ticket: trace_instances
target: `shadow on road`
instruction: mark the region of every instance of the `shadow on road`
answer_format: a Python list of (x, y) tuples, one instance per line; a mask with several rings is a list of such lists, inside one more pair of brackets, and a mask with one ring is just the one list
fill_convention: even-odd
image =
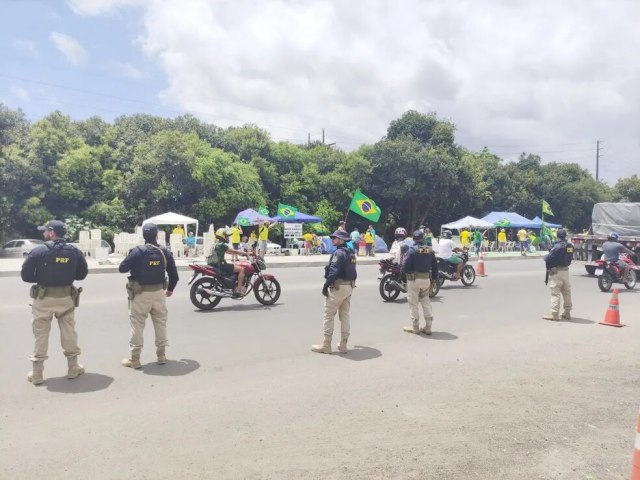
[(231, 303), (221, 307), (216, 307), (210, 310), (206, 310), (194, 309), (194, 313), (203, 314), (212, 313), (226, 311), (247, 311), (268, 310), (279, 306), (284, 304), (278, 303), (272, 305), (268, 305), (268, 306), (257, 303), (247, 304), (237, 304), (239, 303), (231, 304)]
[(444, 290), (468, 289), (475, 289), (480, 287), (474, 283), (475, 284), (469, 285), (471, 286), (466, 286), (462, 284), (454, 284), (444, 285), (441, 287), (441, 291)]
[(108, 388), (114, 380), (113, 378), (105, 375), (94, 373), (86, 373), (76, 378), (71, 380), (64, 377), (58, 377), (46, 379), (44, 383), (48, 391), (62, 393), (69, 393), (73, 394), (94, 392)]
[(382, 354), (380, 350), (370, 347), (356, 345), (351, 349), (349, 349), (348, 353), (344, 354), (332, 355), (342, 358), (354, 361), (359, 361), (368, 360), (380, 357)]
[(459, 337), (449, 332), (433, 331), (431, 335), (429, 336), (422, 336), (427, 339), (446, 340), (457, 340)]
[(180, 376), (187, 375), (201, 367), (198, 361), (186, 359), (179, 360), (167, 360), (167, 364), (161, 365), (155, 363), (151, 363), (143, 365), (142, 368), (143, 373), (150, 375), (161, 376)]
[(572, 317), (571, 320), (562, 319), (561, 322), (571, 323), (584, 324), (593, 324), (597, 322), (591, 320), (582, 318)]

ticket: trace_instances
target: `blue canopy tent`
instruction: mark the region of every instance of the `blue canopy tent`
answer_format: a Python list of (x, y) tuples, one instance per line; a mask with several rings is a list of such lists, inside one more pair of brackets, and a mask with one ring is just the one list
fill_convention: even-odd
[(540, 228), (537, 224), (523, 216), (520, 215), (514, 212), (492, 212), (482, 217), (482, 220), (489, 222), (495, 225), (497, 221), (508, 220), (510, 227), (535, 228)]
[[(541, 219), (537, 216), (530, 220), (538, 225), (534, 228), (541, 228), (542, 226), (542, 219)], [(558, 228), (562, 227), (562, 225), (553, 223), (546, 221), (544, 223), (546, 227), (553, 228)]]
[(296, 211), (293, 217), (286, 217), (276, 216), (271, 218), (271, 220), (280, 222), (285, 223), (315, 223), (322, 222), (322, 218), (320, 217), (310, 215), (300, 212)]
[(256, 225), (268, 220), (270, 221), (272, 219), (268, 216), (259, 214), (258, 212), (253, 209), (249, 208), (238, 213), (234, 221), (234, 222), (241, 226)]

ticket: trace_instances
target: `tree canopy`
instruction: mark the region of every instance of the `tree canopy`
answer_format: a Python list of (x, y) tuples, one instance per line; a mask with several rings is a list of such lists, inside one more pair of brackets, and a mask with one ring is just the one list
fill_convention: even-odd
[[(383, 212), (377, 230), (390, 233), (397, 225), (410, 229), (427, 222), (436, 229), (441, 223), (466, 215), (480, 216), (492, 210), (516, 211), (531, 218), (539, 213), (542, 198), (552, 205), (557, 220), (576, 230), (589, 226), (593, 203), (604, 201), (640, 201), (640, 180), (637, 175), (621, 180), (612, 188), (593, 179), (587, 170), (574, 163), (546, 163), (534, 152), (522, 154), (517, 162), (506, 162), (486, 148), (476, 153), (455, 144), (455, 124), (432, 113), (425, 114), (411, 110), (391, 122), (384, 137), (376, 143), (348, 152), (321, 143), (301, 144), (273, 141), (268, 132), (255, 125), (221, 128), (188, 115), (171, 119), (145, 114), (118, 117), (112, 124), (96, 116), (75, 122), (58, 110), (32, 123), (20, 112), (0, 104), (0, 236), (35, 234), (35, 226), (54, 217), (112, 231), (131, 229), (145, 218), (169, 210), (198, 218), (203, 223), (229, 223), (240, 210), (266, 204), (273, 215), (278, 203), (296, 206), (299, 210), (322, 216), (330, 228), (347, 215), (351, 196), (358, 187), (375, 201)], [(369, 222), (353, 213), (348, 215), (349, 226), (363, 226)]]

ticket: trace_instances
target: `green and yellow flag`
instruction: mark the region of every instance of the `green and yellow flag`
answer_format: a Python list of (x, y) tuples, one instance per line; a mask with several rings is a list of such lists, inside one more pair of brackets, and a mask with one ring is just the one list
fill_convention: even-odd
[(542, 200), (542, 213), (545, 214), (553, 216), (554, 215), (551, 209), (549, 204), (544, 200)]
[(270, 214), (266, 205), (260, 205), (257, 211), (260, 215), (268, 216)]
[(358, 189), (354, 194), (350, 205), (349, 210), (354, 212), (363, 217), (371, 221), (376, 222), (378, 221), (381, 215), (381, 211), (374, 201), (365, 195)]
[(277, 211), (278, 216), (282, 217), (283, 218), (292, 218), (294, 217), (296, 212), (298, 211), (297, 208), (292, 206), (280, 203), (279, 202)]

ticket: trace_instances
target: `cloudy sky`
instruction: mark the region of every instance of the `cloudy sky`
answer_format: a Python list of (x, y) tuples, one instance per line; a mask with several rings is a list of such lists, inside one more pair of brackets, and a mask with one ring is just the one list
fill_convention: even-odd
[(221, 126), (254, 123), (268, 130), (275, 140), (306, 141), (308, 133), (318, 140), (324, 127), (327, 139), (347, 151), (382, 138), (390, 121), (409, 109), (434, 113), (457, 124), (457, 143), (475, 150), (486, 146), (505, 159), (515, 159), (520, 152), (537, 153), (546, 161), (576, 162), (595, 172), (596, 140), (602, 140), (601, 178), (610, 183), (640, 171), (640, 2), (636, 0), (395, 0), (77, 0), (59, 1), (3, 0), (3, 28), (0, 33), (0, 101), (14, 108), (21, 108), (34, 120), (56, 108), (80, 119), (96, 114), (108, 120), (138, 111), (172, 117), (187, 112)]

